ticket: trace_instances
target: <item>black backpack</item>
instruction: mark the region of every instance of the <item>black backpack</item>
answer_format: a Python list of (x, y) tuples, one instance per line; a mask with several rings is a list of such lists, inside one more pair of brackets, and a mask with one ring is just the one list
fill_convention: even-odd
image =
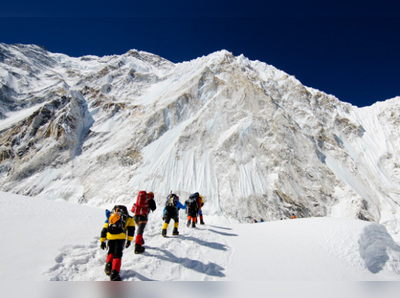
[(188, 210), (197, 212), (199, 205), (198, 207), (198, 203), (199, 193), (196, 192), (196, 193), (190, 195), (188, 200), (187, 201), (187, 206)]
[(176, 204), (177, 206), (178, 197), (174, 194), (172, 193), (168, 195), (165, 205), (167, 211), (175, 211), (176, 209)]

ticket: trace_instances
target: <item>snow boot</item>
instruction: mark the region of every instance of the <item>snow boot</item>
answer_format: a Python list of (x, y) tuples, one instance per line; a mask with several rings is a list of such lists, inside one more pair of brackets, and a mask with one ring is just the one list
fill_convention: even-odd
[(172, 234), (172, 235), (176, 236), (179, 235), (179, 232), (177, 228), (174, 228)]
[(196, 226), (195, 222), (193, 220), (192, 224), (192, 228), (195, 228)]
[(200, 220), (200, 225), (204, 225), (205, 224), (203, 220), (201, 218)]
[(105, 266), (105, 270), (104, 268), (105, 274), (109, 276), (111, 273), (112, 266), (112, 262), (107, 262)]
[(187, 227), (190, 227), (191, 220), (188, 220), (187, 223)]
[(167, 231), (167, 229), (162, 229), (162, 236), (165, 237), (166, 237)]
[(135, 254), (139, 254), (144, 252), (145, 250), (145, 248), (139, 244), (135, 244), (135, 251), (134, 249)]
[(110, 279), (110, 281), (121, 281), (121, 278), (118, 271), (116, 270), (111, 270)]

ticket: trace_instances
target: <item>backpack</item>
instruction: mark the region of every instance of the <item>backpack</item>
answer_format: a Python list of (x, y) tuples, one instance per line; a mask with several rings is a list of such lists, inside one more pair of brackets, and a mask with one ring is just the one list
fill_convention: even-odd
[(136, 202), (133, 206), (131, 210), (135, 215), (147, 215), (149, 207), (149, 201), (151, 197), (151, 196), (146, 193), (146, 191), (139, 191)]
[(187, 201), (187, 206), (190, 211), (197, 211), (199, 206), (198, 207), (198, 203), (199, 193), (197, 192), (195, 193), (190, 195), (188, 200)]
[(168, 195), (165, 205), (167, 211), (174, 211), (176, 210), (177, 202), (179, 199), (176, 195), (171, 193), (171, 194)]
[[(107, 231), (111, 234), (118, 234), (124, 232), (125, 232), (125, 228), (129, 215), (126, 206), (122, 205), (115, 205), (109, 214), (108, 221), (108, 226)], [(107, 213), (108, 209), (106, 212), (106, 216), (108, 214)]]

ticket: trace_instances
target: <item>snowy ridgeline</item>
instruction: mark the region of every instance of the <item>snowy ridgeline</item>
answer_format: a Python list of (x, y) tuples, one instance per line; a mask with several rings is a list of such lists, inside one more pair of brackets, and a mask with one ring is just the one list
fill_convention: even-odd
[(48, 52), (37, 45), (0, 45), (0, 190), (9, 192), (46, 198), (60, 198), (71, 202), (100, 207), (113, 202), (129, 203), (139, 190), (153, 191), (159, 204), (171, 189), (183, 198), (196, 191), (206, 197), (208, 216), (226, 215), (243, 222), (262, 219), (269, 221), (289, 218), (294, 211), (300, 217), (340, 216), (387, 224), (395, 231), (399, 231), (400, 197), (400, 146), (399, 97), (360, 109), (322, 92), (302, 85), (296, 78), (260, 61), (250, 61), (242, 55), (237, 57), (224, 50), (187, 62), (175, 64), (153, 54), (132, 50), (122, 55), (100, 57), (90, 56), (75, 58)]
[[(223, 216), (205, 216), (205, 225), (197, 228), (187, 228), (184, 224), (184, 214), (181, 210), (180, 236), (171, 236), (171, 226), (166, 239), (161, 236), (162, 222), (162, 207), (158, 206), (157, 210), (151, 214), (144, 234), (146, 251), (140, 255), (134, 254), (132, 247), (124, 251), (121, 273), (122, 280), (133, 281), (264, 281), (294, 282), (303, 281), (400, 281), (400, 246), (394, 242), (383, 225), (353, 219), (335, 218), (317, 218), (281, 220), (266, 223), (240, 224)], [(109, 279), (103, 272), (106, 254), (99, 246), (99, 235), (105, 219), (104, 209), (74, 205), (61, 200), (55, 201), (25, 197), (8, 193), (0, 192), (0, 206), (7, 229), (2, 231), (2, 238), (12, 240), (9, 244), (4, 243), (0, 256), (0, 280), (5, 281), (34, 281), (38, 280), (73, 281), (105, 281)], [(243, 293), (240, 288), (231, 293), (231, 284), (211, 285), (212, 293), (232, 294)], [(200, 288), (192, 296), (203, 297), (208, 289)], [(191, 288), (184, 287), (177, 292), (189, 293)], [(74, 287), (65, 293), (75, 293)], [(140, 285), (133, 290), (140, 292)], [(177, 287), (167, 283), (166, 287)], [(278, 290), (272, 283), (271, 289)], [(250, 291), (259, 288), (257, 284)]]

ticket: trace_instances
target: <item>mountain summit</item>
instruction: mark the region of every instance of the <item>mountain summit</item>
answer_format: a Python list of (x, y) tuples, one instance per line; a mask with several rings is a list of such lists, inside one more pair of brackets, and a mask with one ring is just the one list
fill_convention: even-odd
[(152, 191), (160, 204), (171, 189), (183, 198), (198, 190), (205, 198), (207, 207), (204, 212), (224, 214), (242, 221), (264, 220), (269, 221), (290, 217), (293, 212), (298, 217), (340, 216), (384, 223), (396, 222), (400, 214), (400, 97), (377, 103), (370, 107), (358, 108), (320, 91), (303, 85), (296, 78), (262, 62), (249, 60), (242, 55), (237, 57), (224, 50), (187, 62), (175, 64), (154, 54), (133, 50), (121, 55), (99, 57), (87, 56), (76, 58), (50, 52), (39, 46), (18, 44), (12, 45), (0, 44), (0, 190), (31, 196), (54, 197), (95, 206), (111, 202), (130, 203), (140, 189)]

